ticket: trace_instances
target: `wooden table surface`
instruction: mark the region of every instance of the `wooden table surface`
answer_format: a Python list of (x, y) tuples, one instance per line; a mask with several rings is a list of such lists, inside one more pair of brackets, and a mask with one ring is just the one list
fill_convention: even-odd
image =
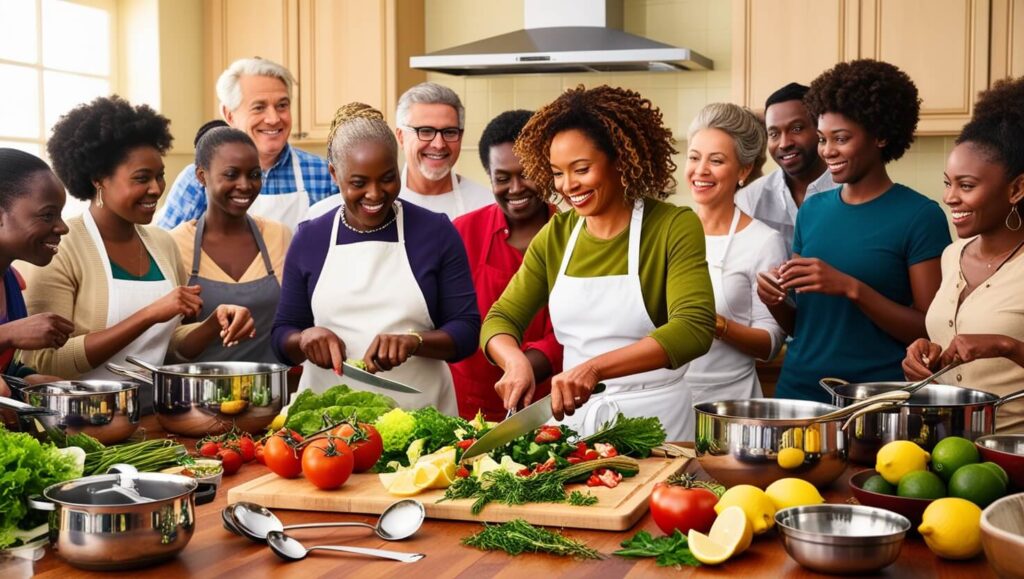
[[(35, 565), (36, 577), (51, 579), (122, 576), (129, 577), (222, 577), (236, 579), (338, 577), (367, 578), (416, 576), (432, 579), (451, 577), (479, 578), (548, 577), (608, 578), (665, 576), (804, 577), (822, 576), (805, 569), (787, 556), (775, 531), (756, 539), (748, 551), (720, 566), (678, 569), (657, 567), (651, 559), (636, 560), (610, 556), (623, 540), (644, 529), (657, 536), (662, 535), (648, 513), (629, 531), (613, 532), (567, 529), (564, 534), (584, 541), (608, 557), (600, 561), (581, 561), (542, 554), (524, 554), (513, 558), (502, 552), (485, 552), (460, 545), (460, 539), (481, 530), (476, 523), (428, 520), (413, 538), (400, 542), (387, 543), (366, 530), (346, 528), (297, 530), (292, 533), (308, 546), (337, 544), (425, 553), (427, 557), (411, 565), (315, 550), (303, 561), (289, 563), (281, 560), (266, 547), (230, 533), (221, 526), (221, 511), (226, 505), (227, 489), (267, 473), (264, 466), (251, 462), (234, 476), (225, 477), (214, 502), (196, 507), (197, 527), (191, 541), (176, 559), (155, 567), (122, 573), (84, 571), (69, 566), (51, 550)], [(908, 536), (898, 561), (883, 571), (882, 576), (904, 579), (915, 577), (994, 577), (983, 556), (964, 562), (945, 561), (932, 554), (919, 536)], [(375, 522), (376, 516), (316, 513), (278, 510), (277, 515), (287, 524), (335, 520)], [(823, 493), (828, 503), (842, 503), (850, 498), (846, 481), (859, 467), (854, 466)], [(152, 416), (142, 420), (150, 438), (163, 435)]]

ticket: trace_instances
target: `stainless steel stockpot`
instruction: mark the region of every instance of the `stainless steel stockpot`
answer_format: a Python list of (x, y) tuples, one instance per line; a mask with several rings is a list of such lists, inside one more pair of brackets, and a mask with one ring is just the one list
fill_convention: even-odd
[(155, 366), (128, 355), (127, 361), (143, 369), (138, 370), (107, 363), (107, 368), (112, 372), (153, 385), (155, 390), (154, 409), (159, 422), (167, 432), (193, 437), (224, 433), (234, 425), (247, 432), (258, 433), (270, 424), (283, 406), (287, 383), (288, 366), (276, 364), (225, 361)]
[[(863, 464), (874, 464), (877, 452), (884, 444), (896, 440), (911, 440), (930, 452), (939, 440), (948, 436), (959, 436), (971, 440), (995, 432), (998, 408), (1004, 404), (1024, 397), (1024, 389), (1002, 397), (984, 391), (951, 385), (931, 384), (914, 393), (909, 400), (900, 405), (862, 415), (855, 419), (849, 429), (850, 439), (850, 460)], [(900, 389), (912, 384), (908, 382), (849, 383), (835, 378), (823, 378), (819, 384), (831, 395), (836, 406), (844, 407), (871, 396)]]
[(21, 386), (20, 391), (25, 401), (34, 406), (54, 411), (59, 417), (59, 424), (68, 434), (83, 433), (95, 438), (104, 444), (114, 444), (128, 439), (138, 428), (140, 417), (138, 385), (128, 382), (101, 380), (73, 380)]
[[(152, 565), (172, 558), (189, 543), (195, 528), (195, 506), (198, 483), (190, 477), (158, 473), (138, 473), (128, 465), (114, 465), (115, 473), (81, 478), (53, 485), (43, 490), (43, 497), (28, 500), (33, 508), (50, 511), (50, 537), (59, 555), (74, 566), (95, 570), (127, 569)], [(212, 500), (215, 489), (204, 489), (204, 497)]]

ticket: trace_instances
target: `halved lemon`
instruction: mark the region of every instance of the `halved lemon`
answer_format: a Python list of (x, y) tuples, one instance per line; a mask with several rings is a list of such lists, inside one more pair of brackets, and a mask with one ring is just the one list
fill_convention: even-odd
[(416, 482), (417, 470), (405, 470), (392, 474), (397, 475), (391, 480), (391, 484), (387, 488), (388, 493), (398, 496), (412, 496), (418, 494), (422, 491), (423, 487), (417, 486)]
[(417, 463), (413, 469), (414, 477), (413, 482), (416, 487), (420, 489), (434, 488), (434, 486), (443, 475), (440, 468), (430, 463)]
[(708, 536), (711, 541), (724, 546), (734, 546), (733, 555), (739, 554), (746, 550), (752, 542), (753, 536), (753, 530), (750, 521), (741, 507), (737, 506), (731, 506), (724, 509), (714, 522)]
[(385, 489), (389, 489), (393, 482), (397, 478), (401, 471), (394, 472), (384, 473), (379, 473), (379, 479), (381, 483)]
[(456, 452), (455, 447), (448, 446), (428, 455), (421, 456), (417, 461), (418, 463), (428, 462), (442, 469), (445, 464), (455, 462)]
[(687, 536), (689, 549), (697, 560), (704, 564), (711, 565), (716, 565), (725, 562), (733, 553), (735, 546), (723, 545), (714, 541), (708, 536), (691, 528)]

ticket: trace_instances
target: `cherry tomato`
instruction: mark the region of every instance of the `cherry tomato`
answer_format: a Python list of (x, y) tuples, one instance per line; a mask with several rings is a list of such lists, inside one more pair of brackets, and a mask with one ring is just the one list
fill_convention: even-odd
[(374, 426), (366, 423), (359, 423), (357, 429), (346, 422), (331, 431), (331, 435), (344, 439), (355, 453), (355, 461), (354, 472), (359, 473), (365, 472), (372, 468), (380, 459), (383, 452), (383, 442), (381, 436)]
[(216, 456), (221, 460), (223, 469), (225, 475), (232, 475), (238, 472), (244, 462), (242, 456), (236, 449), (229, 447), (224, 447), (220, 451)]
[(457, 448), (464, 450), (466, 450), (472, 446), (476, 442), (476, 438), (470, 438), (468, 439), (461, 440), (456, 443)]
[(284, 478), (297, 478), (302, 472), (302, 450), (295, 447), (302, 441), (302, 437), (296, 432), (286, 429), (282, 429), (269, 438), (264, 447), (264, 458), (266, 466), (273, 472)]
[(255, 445), (251, 437), (247, 435), (240, 436), (237, 441), (238, 448), (244, 462), (248, 463), (255, 459), (256, 453)]
[(688, 486), (686, 478), (657, 483), (652, 493), (650, 503), (650, 511), (655, 522), (664, 533), (672, 534), (676, 528), (686, 535), (691, 528), (706, 534), (717, 516), (714, 507), (718, 500), (717, 495), (708, 489)]
[(469, 477), (471, 473), (467, 468), (463, 466), (459, 466), (456, 471), (456, 476), (459, 478), (465, 478)]
[(307, 446), (302, 455), (302, 470), (305, 478), (318, 488), (324, 490), (331, 490), (341, 487), (348, 479), (352, 473), (355, 461), (354, 452), (342, 438), (329, 435), (327, 437), (314, 440)]
[(259, 442), (255, 443), (255, 459), (259, 464), (264, 465), (266, 464), (264, 454), (264, 441)]
[(215, 457), (220, 450), (220, 445), (214, 441), (200, 441), (198, 448), (199, 454), (205, 457)]

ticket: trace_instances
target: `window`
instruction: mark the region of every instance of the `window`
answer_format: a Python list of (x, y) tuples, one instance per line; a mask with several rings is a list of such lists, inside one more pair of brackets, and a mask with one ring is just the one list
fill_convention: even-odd
[(114, 0), (0, 0), (0, 22), (5, 23), (0, 38), (0, 86), (4, 87), (3, 104), (0, 108), (0, 147), (18, 148), (45, 158), (45, 144), (53, 125), (61, 115), (77, 105), (112, 92), (115, 25)]

